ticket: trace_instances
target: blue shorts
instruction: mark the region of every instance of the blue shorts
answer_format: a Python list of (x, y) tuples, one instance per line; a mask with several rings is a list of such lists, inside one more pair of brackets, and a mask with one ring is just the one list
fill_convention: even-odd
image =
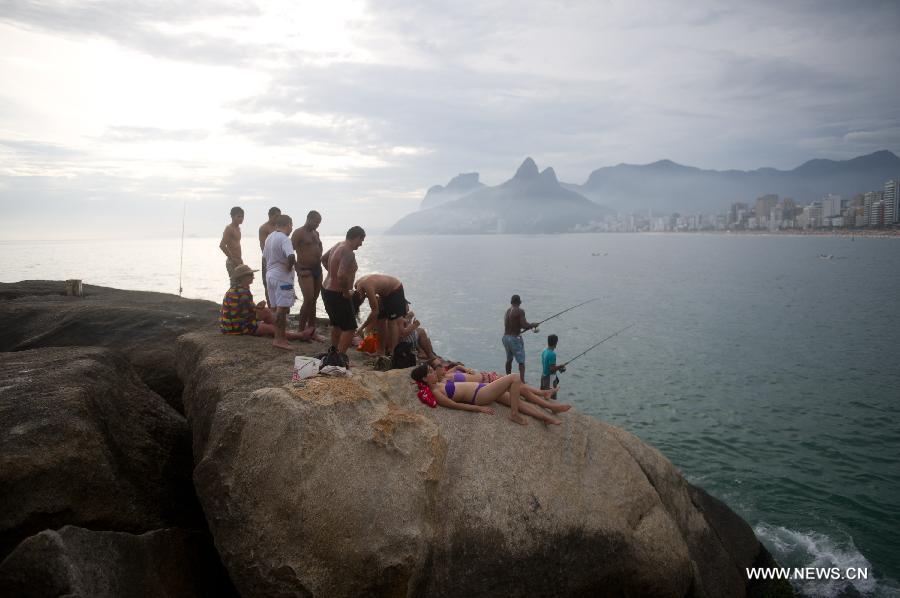
[(506, 352), (507, 361), (512, 361), (513, 357), (514, 357), (518, 364), (524, 364), (525, 362), (524, 342), (521, 336), (505, 335), (502, 338), (502, 342)]

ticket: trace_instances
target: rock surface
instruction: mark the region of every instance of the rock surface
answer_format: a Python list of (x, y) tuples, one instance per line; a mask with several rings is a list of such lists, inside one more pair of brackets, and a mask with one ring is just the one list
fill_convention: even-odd
[(416, 400), (406, 369), (384, 373), (360, 371), (351, 379), (310, 379), (298, 387), (290, 382), (292, 355), (272, 355), (258, 338), (227, 338), (211, 332), (186, 334), (178, 341), (178, 368), (185, 381), (185, 409), (192, 427), (195, 459), (195, 486), (220, 555), (241, 595), (248, 596), (744, 596), (748, 590), (742, 568), (770, 559), (748, 525), (723, 504), (687, 483), (669, 460), (631, 434), (574, 411), (563, 414), (564, 425), (550, 428), (533, 421), (524, 429), (507, 420), (502, 406), (494, 416), (426, 407)]
[(7, 596), (43, 598), (62, 596), (76, 596), (95, 598), (207, 597), (214, 598), (236, 596), (206, 533), (175, 528), (162, 529), (136, 535), (121, 532), (93, 531), (67, 525), (58, 531), (47, 530), (26, 539), (0, 564), (0, 595)]
[(122, 355), (109, 349), (68, 347), (0, 353), (0, 492), (4, 506), (0, 513), (0, 559), (26, 537), (46, 529), (71, 524), (96, 529), (142, 532), (167, 526), (203, 526), (203, 521), (191, 483), (192, 468), (189, 432), (186, 420), (139, 379)]
[(145, 383), (180, 411), (182, 386), (177, 374), (174, 359), (174, 345), (176, 337), (186, 332), (209, 327), (215, 323), (219, 313), (219, 306), (209, 301), (183, 299), (170, 294), (128, 291), (84, 284), (84, 297), (66, 297), (64, 281), (23, 281), (16, 283), (0, 283), (0, 327), (5, 332), (0, 339), (0, 351), (16, 351), (46, 347), (73, 346), (104, 346), (122, 351)]

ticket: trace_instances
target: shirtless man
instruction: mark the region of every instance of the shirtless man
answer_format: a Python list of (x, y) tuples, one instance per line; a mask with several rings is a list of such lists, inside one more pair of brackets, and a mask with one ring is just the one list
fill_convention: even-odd
[(272, 345), (281, 349), (292, 350), (291, 346), (287, 341), (285, 332), (288, 314), (296, 299), (294, 291), (294, 276), (295, 256), (289, 236), (293, 228), (290, 216), (283, 214), (277, 217), (275, 221), (276, 230), (268, 236), (264, 245), (263, 253), (268, 267), (268, 285), (276, 309), (275, 320), (275, 339)]
[(299, 330), (304, 330), (316, 324), (316, 305), (322, 286), (322, 279), (323, 275), (321, 262), (323, 249), (317, 229), (321, 222), (321, 215), (314, 210), (308, 213), (306, 223), (294, 231), (291, 237), (292, 244), (296, 252), (296, 271), (303, 300), (299, 316)]
[(231, 219), (231, 223), (225, 227), (219, 247), (226, 256), (226, 268), (230, 281), (233, 276), (234, 270), (237, 266), (242, 264), (242, 255), (240, 243), (241, 239), (240, 225), (244, 222), (244, 212), (242, 208), (238, 207), (233, 207), (230, 212)]
[(385, 355), (391, 357), (399, 339), (399, 330), (400, 318), (406, 315), (408, 308), (401, 281), (395, 277), (384, 274), (369, 274), (359, 278), (355, 285), (356, 294), (355, 301), (357, 305), (361, 303), (363, 298), (367, 298), (371, 311), (369, 317), (359, 329), (359, 333), (362, 337), (363, 330), (378, 321), (384, 328), (383, 345)]
[[(258, 232), (260, 248), (262, 252), (265, 246), (265, 242), (269, 234), (275, 231), (275, 220), (281, 213), (280, 209), (276, 207), (271, 207), (268, 212), (268, 220), (260, 226)], [(273, 305), (271, 296), (269, 296), (266, 277), (267, 267), (265, 256), (263, 256), (261, 268), (263, 285), (267, 303), (270, 307)]]
[(352, 301), (354, 280), (358, 268), (354, 252), (362, 245), (365, 238), (365, 232), (360, 226), (354, 226), (347, 231), (345, 241), (337, 243), (322, 256), (321, 264), (328, 273), (324, 280), (322, 294), (323, 302), (331, 324), (331, 344), (340, 353), (345, 355), (351, 344), (357, 325), (355, 312)]
[(524, 311), (520, 306), (522, 302), (518, 294), (511, 296), (511, 307), (506, 311), (504, 319), (504, 334), (502, 342), (506, 352), (506, 360), (505, 367), (507, 375), (511, 373), (513, 357), (517, 360), (521, 380), (524, 384), (525, 378), (525, 361), (524, 342), (521, 336), (521, 332), (534, 328), (535, 324), (527, 322)]

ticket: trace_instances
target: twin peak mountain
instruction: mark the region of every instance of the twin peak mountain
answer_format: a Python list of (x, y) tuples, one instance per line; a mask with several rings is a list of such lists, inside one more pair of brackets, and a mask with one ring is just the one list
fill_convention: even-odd
[(446, 187), (438, 185), (429, 189), (418, 211), (404, 217), (388, 230), (388, 234), (467, 234), (490, 233), (558, 233), (571, 231), (579, 225), (598, 220), (612, 211), (561, 185), (553, 169), (549, 167), (540, 172), (533, 159), (527, 158), (511, 179), (492, 188), (480, 182), (478, 173), (461, 174), (451, 180)]

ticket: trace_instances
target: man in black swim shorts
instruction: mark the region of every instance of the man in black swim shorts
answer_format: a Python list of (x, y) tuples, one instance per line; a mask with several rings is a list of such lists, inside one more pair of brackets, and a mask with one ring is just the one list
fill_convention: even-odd
[(365, 232), (360, 226), (355, 226), (347, 231), (345, 241), (338, 243), (322, 256), (321, 263), (328, 273), (323, 284), (323, 301), (331, 323), (331, 343), (339, 353), (345, 354), (350, 346), (357, 327), (355, 313), (352, 301), (354, 280), (358, 268), (354, 252), (362, 245), (365, 238)]

